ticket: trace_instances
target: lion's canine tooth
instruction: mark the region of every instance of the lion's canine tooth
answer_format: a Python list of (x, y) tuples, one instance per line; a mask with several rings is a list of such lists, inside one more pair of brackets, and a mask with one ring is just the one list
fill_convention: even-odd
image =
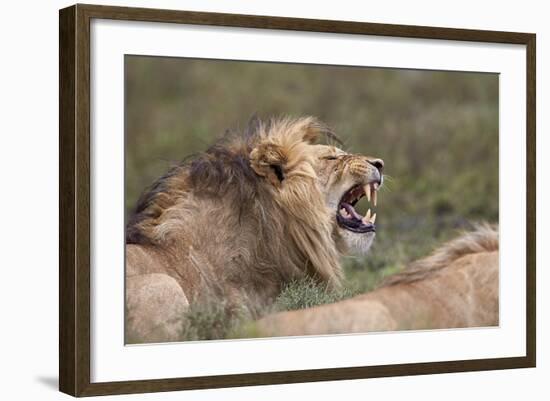
[(362, 222), (366, 224), (370, 223), (371, 215), (371, 211), (369, 208), (365, 215), (363, 219), (362, 218)]
[(371, 218), (370, 221), (373, 225), (374, 224), (376, 219), (376, 213), (374, 213)]
[(366, 195), (369, 202), (371, 201), (371, 189), (370, 184), (367, 184), (364, 186), (364, 190)]
[(378, 205), (377, 204), (377, 192), (375, 191), (374, 190), (372, 194), (373, 202), (374, 206)]

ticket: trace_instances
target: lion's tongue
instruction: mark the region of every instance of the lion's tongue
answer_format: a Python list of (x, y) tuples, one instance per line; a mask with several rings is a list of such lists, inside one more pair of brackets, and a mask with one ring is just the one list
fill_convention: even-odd
[(352, 205), (351, 205), (347, 203), (343, 203), (341, 204), (346, 210), (346, 211), (356, 219), (358, 220), (362, 220), (363, 218), (363, 216), (362, 216), (356, 212)]

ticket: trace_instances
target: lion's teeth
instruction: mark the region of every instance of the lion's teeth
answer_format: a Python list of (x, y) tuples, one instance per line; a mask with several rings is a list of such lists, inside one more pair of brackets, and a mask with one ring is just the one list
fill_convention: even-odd
[(374, 190), (372, 194), (373, 202), (374, 206), (378, 205), (377, 204), (377, 192)]
[(344, 217), (347, 217), (347, 210), (346, 212), (345, 208), (341, 208), (340, 210), (340, 214)]
[(364, 224), (368, 224), (370, 223), (371, 215), (371, 211), (369, 208), (368, 210), (362, 220), (362, 221)]
[(376, 213), (374, 213), (371, 218), (370, 221), (373, 225), (374, 224), (376, 219)]
[(370, 184), (368, 184), (364, 186), (364, 190), (367, 198), (370, 203), (371, 199), (371, 189)]

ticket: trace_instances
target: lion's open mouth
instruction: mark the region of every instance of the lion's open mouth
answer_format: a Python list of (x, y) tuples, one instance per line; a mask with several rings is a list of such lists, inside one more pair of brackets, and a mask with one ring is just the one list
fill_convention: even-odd
[(354, 207), (360, 199), (366, 196), (368, 201), (373, 203), (375, 207), (377, 203), (377, 197), (378, 183), (370, 183), (365, 185), (357, 185), (348, 190), (342, 197), (338, 207), (338, 211), (336, 217), (338, 224), (345, 229), (357, 233), (375, 232), (376, 229), (374, 224), (376, 219), (376, 213), (371, 214), (371, 210), (369, 208), (364, 217), (356, 211)]

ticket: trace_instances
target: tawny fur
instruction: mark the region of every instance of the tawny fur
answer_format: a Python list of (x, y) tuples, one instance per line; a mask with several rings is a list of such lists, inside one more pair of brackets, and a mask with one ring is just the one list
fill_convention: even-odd
[(499, 267), (498, 234), (494, 228), (485, 225), (446, 244), (437, 250), (430, 256), (413, 263), (404, 272), (391, 277), (379, 288), (369, 293), (335, 303), (297, 311), (283, 312), (268, 316), (258, 321), (256, 326), (261, 336), (284, 336), (329, 334), (384, 331), (494, 326), (499, 324)]
[[(334, 288), (340, 287), (342, 274), (339, 258), (358, 242), (365, 252), (373, 241), (374, 233), (364, 234), (361, 240), (347, 241), (350, 234), (342, 232), (335, 224), (336, 207), (330, 199), (340, 196), (354, 184), (364, 185), (373, 176), (380, 180), (380, 174), (366, 156), (349, 155), (335, 147), (314, 143), (322, 136), (334, 137), (327, 127), (313, 117), (295, 119), (285, 118), (263, 122), (256, 120), (244, 133), (228, 134), (205, 152), (173, 168), (142, 195), (127, 227), (126, 266), (127, 284), (139, 275), (157, 273), (169, 275), (180, 285), (188, 303), (219, 299), (231, 308), (245, 305), (253, 317), (273, 301), (286, 283), (308, 275)], [(127, 302), (134, 292), (127, 292)], [(142, 334), (148, 329), (139, 328)]]

